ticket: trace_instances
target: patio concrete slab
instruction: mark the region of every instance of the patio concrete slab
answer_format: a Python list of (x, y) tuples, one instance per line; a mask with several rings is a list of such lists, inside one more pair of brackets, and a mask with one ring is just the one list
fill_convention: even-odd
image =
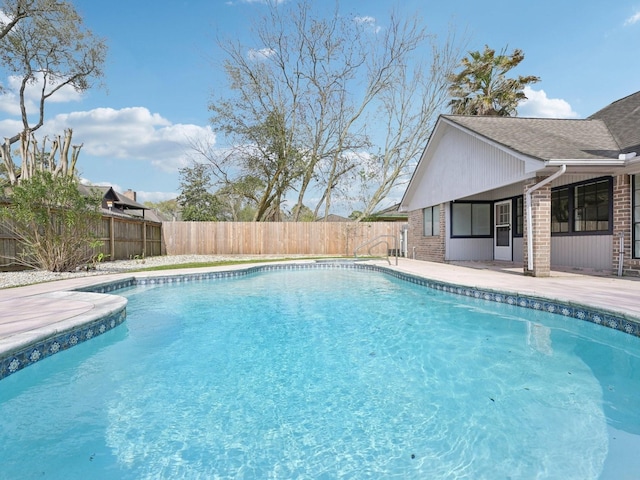
[(0, 302), (0, 350), (0, 357), (18, 351), (59, 334), (107, 317), (125, 308), (127, 300), (121, 296), (86, 292), (64, 291), (54, 291), (29, 296), (6, 299)]

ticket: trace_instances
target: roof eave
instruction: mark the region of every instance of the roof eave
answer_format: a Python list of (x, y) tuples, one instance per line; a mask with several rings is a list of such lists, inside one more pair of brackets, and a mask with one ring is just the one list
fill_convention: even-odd
[(549, 166), (557, 166), (566, 165), (567, 167), (574, 166), (597, 167), (624, 167), (628, 161), (621, 159), (601, 158), (603, 159), (551, 159), (546, 161), (545, 164)]

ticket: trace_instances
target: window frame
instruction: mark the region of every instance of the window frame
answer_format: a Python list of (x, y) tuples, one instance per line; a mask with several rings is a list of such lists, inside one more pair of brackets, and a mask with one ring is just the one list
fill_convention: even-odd
[[(522, 238), (524, 235), (525, 210), (524, 203), (525, 202), (524, 195), (519, 195), (521, 196), (512, 197), (512, 237), (517, 238)], [(521, 222), (517, 223), (520, 218)]]
[[(632, 175), (631, 208), (632, 213), (631, 228), (632, 259), (636, 259), (640, 258), (640, 173)], [(639, 234), (635, 234), (637, 230)]]
[[(613, 178), (608, 176), (589, 179), (574, 183), (552, 188), (551, 193), (552, 198), (551, 215), (551, 236), (577, 236), (612, 235), (613, 231)], [(576, 225), (575, 214), (577, 209), (576, 204), (576, 199), (577, 189), (592, 184), (603, 183), (606, 182), (607, 202), (608, 228), (605, 230), (576, 230)], [(567, 191), (567, 232), (553, 232), (553, 216), (554, 212), (553, 203), (553, 197), (554, 193)]]
[[(440, 237), (440, 211), (441, 205), (439, 204), (424, 208), (422, 213), (423, 217), (423, 237)], [(431, 233), (427, 235), (427, 231), (425, 218), (425, 214), (427, 211), (431, 211)], [(435, 217), (437, 220), (433, 221)]]
[[(450, 238), (493, 238), (494, 214), (493, 209), (494, 201), (456, 201), (451, 203), (451, 208), (450, 215), (451, 219), (450, 226)], [(471, 213), (470, 218), (471, 222), (470, 228), (471, 234), (467, 235), (457, 235), (454, 233), (455, 219), (454, 221), (455, 213), (455, 205), (471, 205)], [(476, 205), (488, 206), (489, 211), (488, 222), (488, 234), (473, 234), (473, 206)]]

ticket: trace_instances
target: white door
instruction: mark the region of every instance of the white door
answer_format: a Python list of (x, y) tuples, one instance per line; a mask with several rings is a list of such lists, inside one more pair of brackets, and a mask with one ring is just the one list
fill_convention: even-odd
[(494, 259), (499, 260), (512, 261), (512, 230), (511, 225), (512, 221), (511, 210), (511, 200), (494, 203), (494, 218), (495, 222), (494, 233)]

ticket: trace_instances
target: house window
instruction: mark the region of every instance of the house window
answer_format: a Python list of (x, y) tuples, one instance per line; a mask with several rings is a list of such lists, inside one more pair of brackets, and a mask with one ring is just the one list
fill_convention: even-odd
[(583, 232), (609, 231), (609, 207), (610, 203), (609, 198), (609, 180), (604, 180), (575, 187), (574, 196), (574, 205), (573, 212), (575, 232)]
[(437, 206), (428, 207), (423, 210), (423, 214), (424, 236), (439, 236), (439, 229), (440, 209), (440, 205), (435, 205)]
[(633, 225), (633, 258), (640, 258), (640, 174), (635, 174), (633, 177)]
[(452, 237), (491, 237), (491, 203), (459, 203), (457, 202), (452, 204), (451, 216), (452, 218)]
[(569, 188), (564, 188), (562, 189), (552, 191), (551, 196), (551, 233), (569, 233)]
[(552, 190), (551, 197), (551, 234), (606, 233), (611, 232), (612, 180), (608, 178), (571, 185)]
[(522, 196), (515, 198), (515, 210), (514, 214), (515, 218), (514, 225), (515, 225), (514, 236), (523, 236), (523, 226), (524, 222), (523, 207), (524, 200)]

